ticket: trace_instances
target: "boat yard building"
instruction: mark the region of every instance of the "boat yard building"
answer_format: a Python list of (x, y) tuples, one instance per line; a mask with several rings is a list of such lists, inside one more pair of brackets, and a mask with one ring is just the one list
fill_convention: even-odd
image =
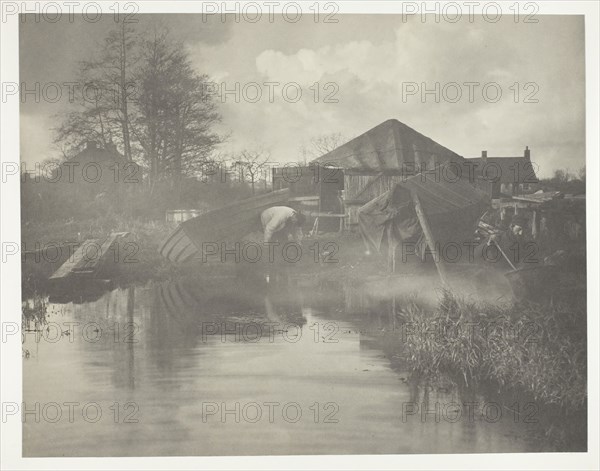
[(358, 227), (358, 210), (363, 205), (393, 188), (395, 184), (401, 182), (410, 176), (426, 171), (433, 171), (443, 165), (462, 166), (464, 158), (452, 151), (397, 120), (390, 119), (328, 153), (316, 159), (312, 163), (321, 167), (330, 167), (339, 168), (343, 174), (343, 187), (342, 198), (346, 219), (345, 228), (355, 231)]

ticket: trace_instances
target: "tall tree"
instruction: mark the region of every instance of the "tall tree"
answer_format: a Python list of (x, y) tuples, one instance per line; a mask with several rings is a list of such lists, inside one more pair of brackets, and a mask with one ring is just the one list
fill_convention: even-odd
[(136, 160), (148, 169), (151, 183), (167, 177), (176, 181), (199, 170), (222, 138), (213, 131), (213, 127), (220, 119), (213, 96), (204, 92), (208, 77), (195, 71), (184, 47), (170, 38), (167, 30), (154, 27), (149, 34), (141, 35), (136, 33), (131, 25), (122, 23), (108, 34), (96, 57), (80, 64), (80, 83), (85, 83), (84, 90), (76, 104), (76, 109), (63, 116), (61, 125), (56, 131), (56, 140), (68, 154), (84, 140), (95, 140), (106, 146), (114, 143), (128, 160)]
[(136, 89), (132, 78), (136, 57), (136, 34), (134, 28), (126, 22), (121, 22), (108, 34), (95, 57), (80, 63), (79, 76), (76, 82), (80, 88), (74, 96), (77, 111), (73, 111), (63, 118), (61, 125), (57, 128), (55, 141), (75, 147), (83, 140), (92, 140), (99, 141), (104, 145), (115, 143), (129, 161), (133, 159), (129, 124), (129, 108), (132, 94)]
[(171, 41), (166, 30), (156, 31), (142, 43), (142, 63), (138, 71), (139, 90), (136, 97), (137, 115), (134, 121), (134, 132), (146, 152), (148, 166), (153, 180), (166, 176), (172, 177), (175, 181), (200, 169), (201, 165), (208, 160), (215, 146), (222, 140), (212, 129), (213, 125), (220, 120), (213, 97), (204, 93), (208, 77), (197, 73), (193, 68), (182, 45)]

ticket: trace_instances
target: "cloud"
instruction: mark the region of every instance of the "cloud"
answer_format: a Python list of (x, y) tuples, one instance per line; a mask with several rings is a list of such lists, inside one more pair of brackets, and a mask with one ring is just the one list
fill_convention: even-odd
[[(376, 42), (364, 39), (326, 45), (311, 49), (303, 47), (287, 52), (272, 46), (256, 53), (255, 68), (234, 66), (228, 73), (228, 81), (295, 82), (302, 86), (305, 93), (300, 103), (262, 103), (251, 106), (234, 103), (223, 104), (224, 122), (235, 123), (233, 147), (248, 141), (250, 128), (253, 138), (263, 137), (281, 158), (293, 159), (301, 143), (312, 136), (329, 132), (340, 132), (349, 136), (357, 135), (391, 117), (397, 118), (464, 156), (475, 156), (484, 148), (492, 155), (520, 155), (527, 144), (532, 148), (532, 155), (540, 160), (542, 172), (549, 175), (556, 166), (582, 166), (584, 162), (584, 83), (583, 28), (580, 18), (543, 17), (538, 25), (491, 24), (480, 21), (472, 24), (423, 24), (417, 21), (400, 24), (395, 28), (393, 37)], [(321, 86), (329, 82), (336, 83), (338, 103), (314, 103), (310, 87), (317, 83)], [(418, 94), (404, 97), (402, 93), (409, 82), (418, 86)], [(458, 89), (463, 95), (457, 103), (451, 103), (446, 97), (454, 98)], [(440, 92), (422, 95), (423, 89), (436, 90)], [(494, 101), (499, 90), (502, 97)]]
[[(328, 25), (303, 20), (295, 25), (283, 22), (250, 24), (246, 23), (203, 24), (200, 16), (187, 15), (168, 20), (185, 42), (195, 68), (230, 90), (240, 90), (226, 96), (220, 107), (223, 118), (219, 131), (231, 134), (231, 139), (222, 147), (225, 151), (257, 146), (271, 149), (274, 160), (286, 162), (298, 159), (300, 146), (314, 136), (337, 132), (349, 137), (358, 135), (389, 118), (396, 118), (462, 155), (475, 157), (485, 148), (492, 155), (520, 155), (527, 144), (532, 150), (532, 155), (547, 175), (556, 167), (580, 168), (585, 162), (585, 79), (583, 18), (573, 16), (540, 17), (537, 24), (514, 23), (511, 18), (493, 24), (482, 21), (451, 23), (421, 22), (419, 17), (402, 23), (400, 16), (364, 15), (340, 16), (340, 23)], [(300, 84), (303, 96), (296, 103), (282, 93), (285, 85)], [(251, 91), (257, 84), (263, 96), (256, 104), (244, 99), (244, 90)], [(457, 83), (463, 96), (455, 103), (450, 102), (457, 88), (449, 82)], [(274, 100), (270, 100), (266, 82), (276, 82)], [(405, 95), (407, 84), (417, 84), (417, 94)], [(496, 103), (489, 98), (498, 86), (503, 93)], [(470, 101), (468, 82), (478, 82)], [(422, 95), (423, 89), (436, 90), (440, 92)], [(496, 84), (487, 88), (488, 96), (483, 94), (484, 84)], [(31, 44), (44, 49), (43, 40)], [(527, 103), (527, 97), (538, 102)]]
[(28, 169), (33, 169), (35, 165), (55, 156), (55, 149), (52, 143), (53, 138), (51, 128), (54, 124), (51, 118), (45, 115), (33, 114), (26, 113), (20, 115), (20, 150), (21, 158)]

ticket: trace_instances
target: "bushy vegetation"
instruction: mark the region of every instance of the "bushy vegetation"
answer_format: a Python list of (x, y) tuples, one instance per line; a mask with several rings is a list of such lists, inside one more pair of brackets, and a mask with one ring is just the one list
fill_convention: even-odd
[(512, 389), (529, 394), (536, 400), (547, 405), (555, 405), (566, 411), (576, 411), (584, 408), (587, 400), (586, 339), (586, 307), (563, 304), (546, 305), (505, 303), (500, 305), (464, 300), (445, 290), (436, 309), (427, 311), (414, 303), (410, 304), (399, 313), (403, 324), (402, 332), (406, 358), (416, 374), (425, 377), (436, 377), (449, 374), (456, 382), (471, 385), (486, 383), (496, 384), (504, 389)]
[(248, 183), (233, 181), (208, 183), (196, 178), (185, 178), (176, 183), (171, 180), (165, 180), (152, 184), (130, 185), (126, 183), (112, 187), (105, 188), (88, 183), (73, 184), (66, 181), (53, 183), (40, 178), (37, 182), (32, 179), (24, 179), (21, 186), (22, 222), (24, 226), (36, 223), (61, 220), (67, 222), (74, 219), (86, 223), (91, 220), (100, 220), (116, 216), (127, 218), (139, 218), (145, 220), (165, 220), (165, 210), (174, 209), (211, 209), (236, 200), (246, 198), (252, 195), (252, 188)]
[(585, 195), (586, 191), (586, 169), (584, 165), (577, 173), (572, 172), (568, 169), (556, 169), (551, 178), (540, 179), (539, 186), (542, 189), (546, 191), (560, 191), (565, 194), (581, 195)]

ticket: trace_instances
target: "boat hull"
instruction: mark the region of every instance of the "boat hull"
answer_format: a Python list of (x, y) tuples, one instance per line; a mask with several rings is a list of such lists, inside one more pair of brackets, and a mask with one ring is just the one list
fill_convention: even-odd
[(260, 229), (260, 214), (269, 207), (286, 203), (289, 198), (289, 189), (283, 189), (232, 203), (181, 223), (165, 240), (158, 251), (165, 257), (175, 263), (183, 263), (201, 255), (206, 245), (221, 242), (233, 242), (240, 241), (245, 235)]

